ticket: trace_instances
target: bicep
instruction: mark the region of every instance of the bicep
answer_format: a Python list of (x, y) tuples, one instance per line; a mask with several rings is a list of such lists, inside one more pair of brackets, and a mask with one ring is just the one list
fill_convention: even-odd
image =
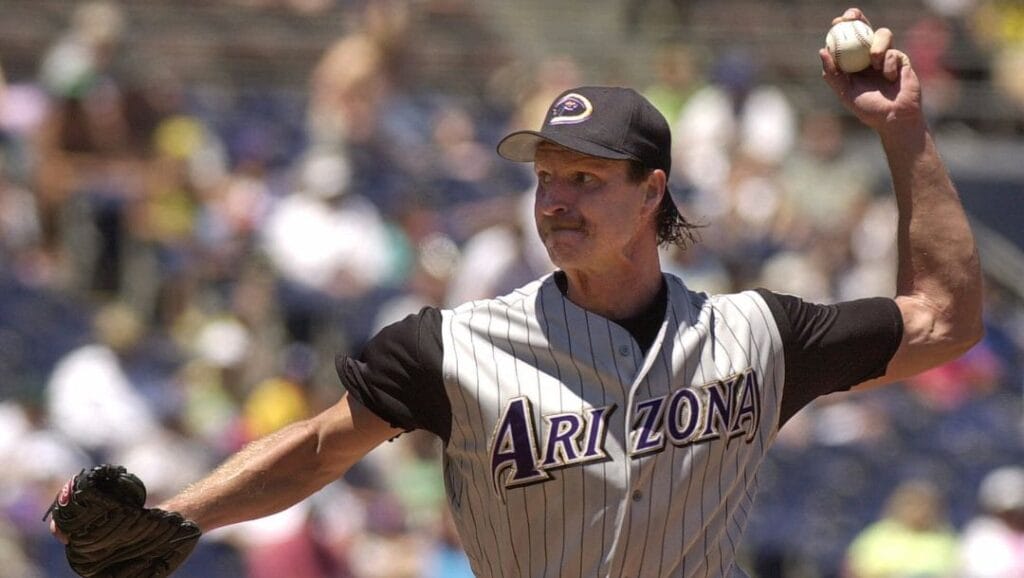
[(891, 359), (883, 376), (861, 384), (857, 389), (862, 389), (902, 380), (927, 370), (955, 358), (964, 352), (966, 348), (963, 342), (954, 338), (955, 327), (941, 315), (941, 309), (916, 296), (899, 296), (895, 300), (902, 318), (903, 330), (899, 346)]
[(335, 480), (374, 448), (380, 444), (402, 433), (401, 429), (394, 428), (360, 403), (352, 396), (345, 393), (339, 401), (312, 419), (316, 432), (315, 451), (325, 477)]
[(335, 361), (338, 374), (350, 397), (392, 426), (406, 431), (425, 429), (434, 433), (446, 442), (450, 431), (451, 411), (442, 376), (443, 349), (441, 335), (441, 314), (437, 309), (426, 308), (419, 313), (383, 329), (370, 341), (358, 357), (338, 356)]
[(900, 311), (894, 300), (882, 298), (864, 299), (829, 305), (809, 303), (795, 297), (758, 289), (759, 293), (772, 311), (784, 348), (785, 381), (779, 422), (780, 426), (803, 407), (819, 396), (848, 389), (886, 374), (887, 366), (898, 346), (902, 329)]

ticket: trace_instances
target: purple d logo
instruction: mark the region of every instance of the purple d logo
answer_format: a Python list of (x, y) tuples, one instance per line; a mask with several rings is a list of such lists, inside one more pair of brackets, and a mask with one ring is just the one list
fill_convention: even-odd
[(593, 107), (590, 101), (583, 96), (575, 93), (570, 93), (558, 100), (553, 106), (551, 117), (549, 121), (549, 125), (574, 124), (582, 122), (589, 118), (593, 112)]

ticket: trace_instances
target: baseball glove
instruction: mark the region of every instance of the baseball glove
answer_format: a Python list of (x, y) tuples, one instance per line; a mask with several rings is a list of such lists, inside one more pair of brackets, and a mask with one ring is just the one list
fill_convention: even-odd
[(168, 576), (188, 557), (201, 535), (200, 528), (177, 513), (154, 508), (145, 508), (146, 490), (141, 480), (121, 466), (101, 465), (88, 470), (84, 469), (65, 484), (44, 517), (52, 515), (56, 526), (67, 539), (66, 555), (71, 568), (83, 578), (151, 578)]

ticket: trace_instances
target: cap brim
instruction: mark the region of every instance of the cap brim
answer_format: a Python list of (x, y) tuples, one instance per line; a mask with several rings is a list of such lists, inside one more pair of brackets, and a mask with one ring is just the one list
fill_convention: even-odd
[(618, 160), (639, 160), (635, 157), (580, 138), (568, 135), (545, 135), (537, 131), (524, 130), (511, 133), (500, 141), (497, 147), (497, 153), (504, 158), (516, 162), (533, 162), (538, 145), (547, 142), (590, 156)]

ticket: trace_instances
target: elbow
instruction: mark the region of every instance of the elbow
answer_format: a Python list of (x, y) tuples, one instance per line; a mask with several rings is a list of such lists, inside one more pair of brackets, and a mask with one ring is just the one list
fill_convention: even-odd
[(971, 281), (962, 283), (957, 290), (951, 291), (943, 298), (928, 301), (932, 306), (932, 328), (935, 332), (936, 341), (946, 353), (946, 361), (950, 361), (959, 357), (975, 346), (983, 339), (985, 332), (983, 317), (983, 294), (980, 276), (971, 276)]
[(976, 317), (962, 324), (958, 329), (955, 341), (958, 350), (957, 357), (967, 352), (981, 341), (985, 334), (985, 328), (980, 313)]
[(947, 330), (942, 340), (946, 353), (945, 357), (947, 361), (951, 361), (965, 354), (983, 339), (985, 330), (979, 306), (976, 312), (950, 320), (947, 324)]
[(960, 314), (955, 316), (953, 322), (955, 341), (960, 351), (958, 356), (965, 353), (977, 344), (984, 338), (985, 332), (983, 313), (982, 292), (979, 285), (975, 290), (968, 292), (964, 299), (965, 303), (956, 310)]

